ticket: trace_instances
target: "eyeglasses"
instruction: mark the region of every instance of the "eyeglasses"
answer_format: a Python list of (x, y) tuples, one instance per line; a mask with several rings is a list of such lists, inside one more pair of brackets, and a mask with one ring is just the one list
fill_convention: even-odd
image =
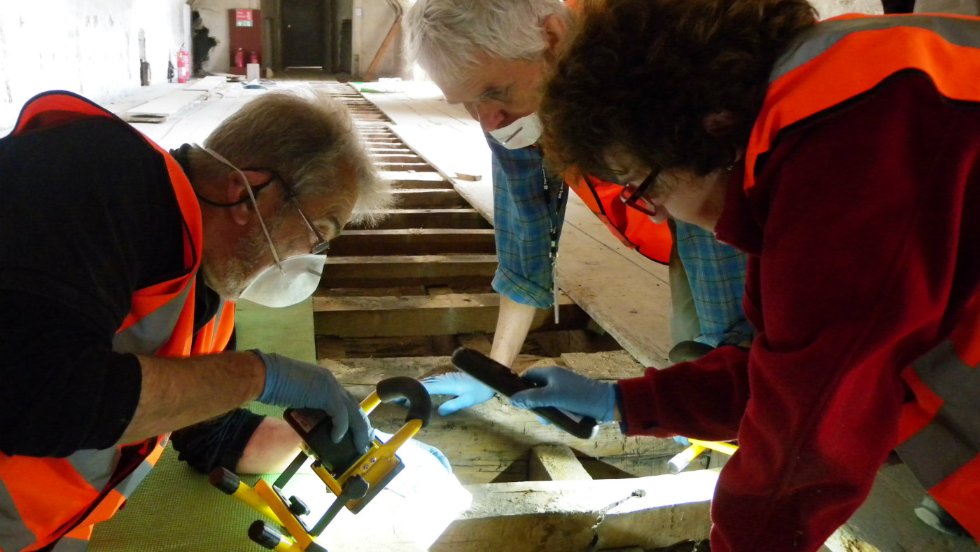
[[(236, 202), (228, 203), (217, 203), (201, 197), (207, 203), (222, 207), (230, 207), (250, 200), (256, 210), (259, 222), (271, 248), (274, 260), (277, 266), (281, 265), (281, 261), (270, 234), (258, 210), (256, 196), (274, 181), (278, 181), (282, 183), (288, 200), (294, 205), (308, 229), (313, 233), (316, 243), (311, 247), (310, 254), (323, 255), (329, 248), (329, 242), (315, 226), (301, 207), (291, 185), (275, 170), (267, 168), (249, 168), (239, 169), (218, 153), (206, 147), (201, 148), (224, 164), (236, 171), (243, 178), (246, 191), (248, 195)], [(255, 172), (268, 175), (268, 179), (260, 184), (252, 185), (245, 172)]]
[(254, 171), (264, 171), (270, 173), (271, 177), (267, 184), (275, 180), (279, 180), (283, 185), (287, 193), (287, 197), (294, 205), (308, 229), (312, 232), (316, 239), (316, 243), (311, 248), (310, 253), (318, 255), (323, 254), (329, 249), (330, 245), (328, 241), (319, 231), (302, 209), (292, 187), (275, 171), (270, 169), (244, 169)]
[(650, 201), (645, 196), (647, 192), (653, 185), (656, 181), (659, 173), (656, 171), (651, 171), (649, 175), (637, 186), (628, 183), (623, 186), (619, 196), (620, 200), (627, 206), (635, 209), (649, 216), (658, 216), (657, 206)]

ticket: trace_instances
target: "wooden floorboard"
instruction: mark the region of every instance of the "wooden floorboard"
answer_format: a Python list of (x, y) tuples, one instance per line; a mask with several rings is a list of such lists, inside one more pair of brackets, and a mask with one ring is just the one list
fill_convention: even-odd
[(495, 254), (495, 248), (493, 229), (398, 229), (394, 230), (347, 230), (331, 242), (330, 254), (343, 256), (360, 255), (422, 255), (463, 253), (480, 254)]
[[(496, 293), (466, 294), (451, 293), (443, 295), (413, 296), (353, 297), (326, 297), (318, 295), (313, 297), (314, 322), (316, 334), (347, 337), (442, 335), (472, 332), (494, 332), (499, 306), (499, 297)], [(560, 296), (560, 322), (555, 325), (551, 310), (539, 310), (532, 323), (532, 329), (571, 329), (584, 327), (589, 318), (566, 296)]]
[(459, 255), (382, 256), (356, 256), (352, 257), (330, 256), (324, 270), (324, 277), (320, 287), (352, 287), (356, 285), (363, 287), (379, 287), (396, 285), (407, 280), (413, 281), (425, 286), (438, 285), (455, 286), (464, 285), (489, 284), (496, 268), (497, 261), (495, 255)]

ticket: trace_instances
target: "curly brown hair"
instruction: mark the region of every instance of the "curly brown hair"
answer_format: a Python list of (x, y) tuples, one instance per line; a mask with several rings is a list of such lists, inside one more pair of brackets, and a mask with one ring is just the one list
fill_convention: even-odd
[[(572, 167), (593, 174), (612, 176), (604, 155), (615, 148), (624, 151), (658, 171), (671, 167), (684, 167), (703, 174), (731, 164), (737, 151), (743, 150), (763, 100), (772, 66), (793, 40), (816, 23), (816, 12), (806, 0), (605, 0), (586, 4), (579, 27), (569, 41), (546, 89), (539, 112), (544, 124), (543, 144), (551, 168), (560, 172)], [(706, 117), (727, 112), (724, 122), (706, 130)]]

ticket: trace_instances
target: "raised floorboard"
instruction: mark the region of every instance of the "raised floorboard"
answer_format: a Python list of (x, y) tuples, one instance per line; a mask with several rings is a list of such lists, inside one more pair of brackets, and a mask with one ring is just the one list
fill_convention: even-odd
[(470, 485), (465, 488), (473, 495), (473, 506), (447, 529), (430, 549), (434, 552), (504, 551), (511, 552), (561, 552), (577, 550), (605, 550), (636, 546), (646, 549), (660, 548), (686, 541), (706, 539), (710, 528), (709, 505), (717, 477), (715, 470), (703, 470), (672, 476), (658, 476), (630, 479), (591, 481), (544, 481)]

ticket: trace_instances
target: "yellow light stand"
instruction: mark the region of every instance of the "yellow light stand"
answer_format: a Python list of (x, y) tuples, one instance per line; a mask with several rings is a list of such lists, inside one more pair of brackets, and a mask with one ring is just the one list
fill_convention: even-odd
[[(286, 409), (285, 417), (304, 440), (303, 449), (273, 484), (260, 479), (253, 488), (242, 482), (237, 475), (224, 468), (217, 468), (211, 475), (211, 483), (222, 491), (235, 497), (287, 532), (287, 536), (263, 520), (254, 521), (248, 532), (250, 538), (265, 548), (279, 552), (327, 552), (314, 541), (345, 506), (356, 515), (404, 468), (396, 452), (427, 424), (431, 409), (431, 401), (424, 387), (417, 380), (406, 377), (395, 377), (382, 380), (371, 394), (360, 403), (361, 409), (368, 415), (381, 403), (404, 399), (409, 402), (409, 411), (402, 427), (385, 443), (375, 438), (367, 451), (359, 455), (354, 449), (349, 432), (338, 445), (330, 440), (330, 420), (323, 411)], [(319, 520), (311, 527), (301, 518), (309, 513), (309, 509), (298, 497), (292, 496), (287, 499), (281, 491), (311, 456), (314, 460), (312, 470), (336, 498)]]

